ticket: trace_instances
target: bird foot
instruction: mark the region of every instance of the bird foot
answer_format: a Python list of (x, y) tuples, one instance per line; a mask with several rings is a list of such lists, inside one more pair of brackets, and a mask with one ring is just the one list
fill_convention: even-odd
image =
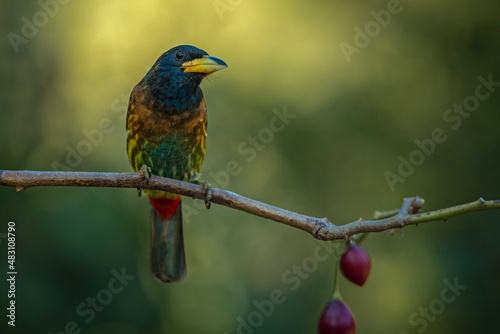
[(210, 185), (207, 181), (201, 180), (199, 179), (200, 175), (196, 174), (195, 176), (191, 178), (190, 182), (202, 186), (205, 192), (205, 196), (204, 200), (206, 208), (210, 210), (211, 205), (212, 191), (212, 189)]
[[(142, 173), (143, 177), (146, 179), (146, 183), (149, 183), (149, 179), (152, 177), (151, 168), (146, 165), (144, 165), (140, 168), (139, 172)], [(138, 186), (137, 190), (138, 194), (138, 197), (141, 197), (142, 192), (142, 188)]]
[(139, 172), (141, 172), (146, 180), (146, 183), (149, 183), (149, 179), (150, 179), (152, 175), (151, 170), (151, 168), (146, 165), (144, 165), (140, 168)]

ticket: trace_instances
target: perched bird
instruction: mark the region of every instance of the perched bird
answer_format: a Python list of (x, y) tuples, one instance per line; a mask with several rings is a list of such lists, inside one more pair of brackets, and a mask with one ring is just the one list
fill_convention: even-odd
[[(209, 55), (204, 51), (193, 46), (182, 45), (173, 48), (162, 54), (145, 76), (133, 89), (130, 97), (126, 123), (126, 127), (128, 131), (127, 150), (130, 163), (135, 171), (143, 170), (144, 164), (155, 175), (191, 182), (198, 182), (198, 174), (204, 158), (207, 122), (207, 114), (204, 97), (200, 85), (202, 80), (210, 74), (227, 67), (225, 62)], [(150, 266), (154, 276), (162, 282), (174, 282), (183, 280), (186, 276), (186, 268), (183, 237), (181, 199), (181, 195), (155, 190), (143, 190), (148, 195), (151, 206), (150, 222), (151, 226)]]

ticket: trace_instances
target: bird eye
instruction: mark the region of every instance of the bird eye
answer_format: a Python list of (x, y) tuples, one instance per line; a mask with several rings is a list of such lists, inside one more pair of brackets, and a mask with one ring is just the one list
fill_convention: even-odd
[(184, 56), (184, 53), (181, 51), (177, 51), (176, 55), (175, 56), (177, 60), (181, 60)]

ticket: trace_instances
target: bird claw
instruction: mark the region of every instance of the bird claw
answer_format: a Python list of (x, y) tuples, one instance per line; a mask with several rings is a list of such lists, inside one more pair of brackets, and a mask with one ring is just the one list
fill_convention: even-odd
[(140, 187), (137, 188), (138, 197), (141, 197), (142, 193), (142, 188)]
[(146, 183), (149, 183), (149, 179), (150, 179), (152, 175), (151, 170), (151, 168), (146, 165), (143, 165), (140, 169), (139, 171), (141, 172), (146, 180)]
[(189, 181), (192, 183), (202, 186), (205, 192), (205, 196), (204, 200), (206, 208), (210, 210), (211, 205), (212, 191), (212, 189), (210, 185), (207, 181), (201, 180), (199, 178), (199, 174), (197, 174)]
[(207, 182), (206, 182), (204, 187), (205, 189), (206, 198), (204, 199), (206, 208), (209, 209), (210, 209), (211, 205), (212, 193), (212, 189), (209, 183)]

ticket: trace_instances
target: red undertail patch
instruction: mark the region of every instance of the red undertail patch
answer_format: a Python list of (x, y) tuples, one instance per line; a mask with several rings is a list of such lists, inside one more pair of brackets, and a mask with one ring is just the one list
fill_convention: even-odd
[(176, 212), (178, 207), (181, 202), (181, 197), (172, 199), (170, 198), (149, 198), (151, 204), (155, 209), (158, 214), (159, 218), (163, 220), (167, 220), (171, 218)]

